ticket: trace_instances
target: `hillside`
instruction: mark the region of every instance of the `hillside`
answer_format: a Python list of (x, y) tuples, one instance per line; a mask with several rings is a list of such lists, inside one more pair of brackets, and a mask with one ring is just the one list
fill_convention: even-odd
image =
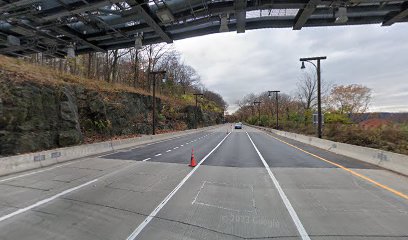
[[(87, 79), (56, 71), (46, 67), (29, 64), (21, 60), (0, 56), (0, 155), (10, 155), (103, 140), (114, 138), (120, 138), (151, 133), (152, 111), (152, 98), (151, 94), (143, 90), (122, 85)], [(181, 130), (194, 127), (194, 114), (196, 110), (192, 95), (187, 94), (176, 98), (157, 95), (157, 132)], [(209, 125), (221, 122), (223, 111), (212, 102), (204, 99), (197, 111), (197, 118), (199, 125)]]

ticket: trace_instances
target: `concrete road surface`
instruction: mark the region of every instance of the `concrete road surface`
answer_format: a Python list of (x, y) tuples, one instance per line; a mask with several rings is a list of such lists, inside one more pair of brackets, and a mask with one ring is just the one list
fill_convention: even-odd
[[(72, 240), (195, 239), (365, 239), (408, 239), (408, 178), (357, 160), (338, 155), (310, 146), (244, 126), (243, 130), (232, 130), (229, 124), (217, 129), (189, 135), (93, 158), (85, 158), (44, 169), (7, 176), (0, 178), (0, 240), (46, 240), (51, 239)], [(194, 168), (188, 166), (193, 147), (198, 166)]]

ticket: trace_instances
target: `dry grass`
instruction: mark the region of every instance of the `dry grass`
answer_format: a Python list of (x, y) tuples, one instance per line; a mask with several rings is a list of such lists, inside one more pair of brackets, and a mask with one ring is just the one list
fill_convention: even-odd
[[(151, 96), (152, 94), (142, 89), (132, 87), (120, 84), (116, 84), (108, 83), (104, 81), (100, 81), (77, 76), (65, 73), (62, 73), (56, 70), (44, 66), (27, 63), (24, 60), (12, 58), (0, 55), (0, 71), (4, 76), (8, 77), (8, 80), (15, 82), (32, 82), (44, 85), (55, 86), (66, 84), (80, 85), (85, 88), (105, 92), (125, 92)], [(186, 104), (186, 103), (177, 99), (174, 99), (158, 94), (155, 96), (171, 104)]]

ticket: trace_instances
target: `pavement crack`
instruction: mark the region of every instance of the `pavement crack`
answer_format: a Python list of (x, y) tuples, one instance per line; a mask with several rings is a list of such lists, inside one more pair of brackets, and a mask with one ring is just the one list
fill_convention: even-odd
[(31, 187), (18, 185), (8, 184), (3, 183), (1, 184), (0, 185), (1, 185), (14, 187), (28, 189), (35, 190), (44, 191), (48, 191), (51, 189), (46, 189)]
[(57, 179), (53, 179), (52, 181), (64, 183), (69, 183), (72, 181), (61, 180)]
[(100, 172), (105, 170), (92, 168), (84, 167), (80, 167), (70, 166), (66, 168), (68, 168), (80, 169), (87, 170), (99, 171)]
[[(154, 216), (153, 219), (161, 220), (178, 223), (185, 225), (194, 227), (202, 229), (220, 234), (224, 235), (231, 236), (242, 239), (263, 239), (272, 238), (276, 239), (281, 238), (296, 238), (299, 236), (276, 236), (272, 237), (252, 238), (248, 238), (237, 235), (216, 230), (201, 226), (181, 221), (172, 219), (164, 218), (156, 216)], [(76, 199), (74, 199), (66, 197), (63, 197), (60, 199), (76, 202), (82, 203), (90, 205), (103, 207), (112, 209), (131, 213), (139, 215), (146, 217), (150, 215), (146, 214), (126, 209), (116, 207), (104, 204), (93, 203)]]
[(58, 215), (53, 213), (51, 213), (44, 211), (35, 209), (31, 209), (32, 212), (36, 212), (52, 216), (57, 217), (58, 217)]
[(127, 189), (116, 187), (111, 186), (111, 184), (107, 184), (109, 185), (104, 186), (111, 189), (120, 190), (133, 192), (138, 193), (145, 193), (145, 191), (139, 191), (131, 189)]
[(70, 201), (82, 203), (90, 205), (103, 207), (112, 209), (122, 211), (131, 213), (144, 216), (145, 217), (149, 216), (147, 215), (149, 214), (145, 214), (141, 213), (126, 209), (116, 207), (104, 204), (94, 203), (86, 201), (75, 199), (70, 198), (66, 197), (62, 197), (61, 199)]

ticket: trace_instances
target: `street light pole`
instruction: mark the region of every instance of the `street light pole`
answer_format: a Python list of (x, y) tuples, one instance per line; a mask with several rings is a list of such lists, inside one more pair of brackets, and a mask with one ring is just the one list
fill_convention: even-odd
[(205, 95), (201, 93), (195, 93), (192, 95), (195, 95), (195, 127), (196, 129), (198, 124), (197, 122), (197, 118), (198, 102), (198, 96), (204, 97), (203, 96)]
[(260, 125), (260, 106), (261, 102), (259, 101), (254, 101), (253, 103), (255, 104), (253, 105), (258, 104), (258, 125)]
[(276, 129), (279, 129), (279, 116), (278, 109), (279, 111), (278, 103), (279, 105), (278, 98), (278, 94), (280, 91), (275, 90), (273, 91), (268, 91), (269, 97), (271, 96), (271, 93), (275, 93), (276, 99)]
[[(318, 121), (317, 134), (318, 138), (322, 138), (322, 120), (321, 101), (321, 76), (320, 61), (328, 58), (325, 56), (321, 56), (323, 57), (316, 57), (304, 58), (300, 58), (300, 60), (302, 63), (301, 69), (304, 69), (305, 67), (304, 62), (308, 62), (315, 66), (317, 74), (317, 86), (318, 104)], [(317, 62), (317, 66), (312, 62), (310, 62), (314, 60), (318, 61)]]
[(149, 76), (152, 75), (153, 77), (153, 102), (152, 122), (152, 135), (155, 135), (156, 123), (156, 75), (161, 74), (163, 74), (163, 77), (166, 73), (166, 71), (151, 71), (153, 72), (149, 72)]

